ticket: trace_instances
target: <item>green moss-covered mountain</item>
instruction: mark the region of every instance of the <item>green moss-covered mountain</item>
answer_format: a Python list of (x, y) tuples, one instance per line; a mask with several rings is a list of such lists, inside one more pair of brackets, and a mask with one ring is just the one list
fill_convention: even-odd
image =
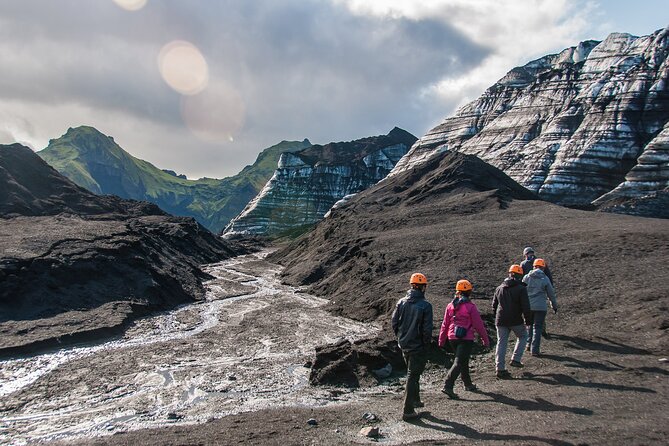
[(52, 140), (46, 148), (38, 153), (47, 163), (79, 185), (97, 194), (113, 194), (121, 197), (152, 202), (173, 215), (193, 217), (204, 226), (214, 232), (220, 232), (231, 219), (241, 212), (245, 206), (262, 188), (272, 175), (276, 167), (280, 154), (287, 151), (296, 151), (311, 146), (310, 141), (284, 141), (263, 151), (253, 165), (247, 166), (237, 175), (222, 179), (203, 178), (198, 180), (189, 180), (170, 171), (164, 171), (145, 161), (134, 157), (125, 151), (108, 136), (91, 127), (82, 126), (69, 129), (62, 137)]

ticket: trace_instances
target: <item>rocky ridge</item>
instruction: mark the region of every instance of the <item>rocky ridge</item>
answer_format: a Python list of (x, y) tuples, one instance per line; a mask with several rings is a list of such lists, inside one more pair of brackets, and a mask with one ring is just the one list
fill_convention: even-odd
[(282, 154), (278, 163), (278, 168), (262, 190), (246, 207), (239, 216), (235, 217), (225, 229), (224, 234), (258, 234), (276, 236), (289, 231), (309, 227), (321, 219), (336, 202), (349, 195), (357, 193), (369, 187), (385, 177), (416, 140), (414, 136), (399, 128), (395, 128), (386, 135), (365, 138), (354, 141), (315, 145), (300, 151)]
[(71, 128), (61, 137), (50, 141), (48, 147), (38, 153), (41, 157), (62, 174), (80, 186), (96, 194), (113, 194), (120, 197), (151, 202), (172, 215), (192, 217), (213, 232), (220, 232), (231, 219), (238, 214), (244, 207), (262, 188), (274, 171), (279, 156), (283, 151), (304, 149), (311, 145), (309, 141), (284, 141), (262, 151), (253, 165), (247, 166), (237, 175), (223, 179), (205, 178), (191, 180), (171, 170), (162, 170), (143, 160), (134, 157), (121, 148), (112, 138), (91, 127), (82, 126)]
[(602, 42), (588, 41), (513, 69), (476, 100), (465, 106), (421, 138), (398, 164), (391, 175), (402, 172), (418, 164), (436, 151), (451, 150), (475, 155), (501, 169), (514, 179), (543, 198), (564, 205), (601, 208), (607, 210), (649, 216), (669, 217), (665, 203), (669, 188), (669, 157), (667, 127), (669, 120), (669, 27), (642, 38), (614, 32)]
[(50, 167), (29, 148), (15, 144), (0, 146), (0, 281), (0, 354), (4, 355), (93, 338), (119, 332), (133, 319), (149, 312), (168, 308), (204, 297), (202, 282), (208, 276), (198, 268), (200, 264), (214, 262), (234, 255), (239, 252), (189, 218), (170, 217), (153, 204), (93, 194), (79, 187)]

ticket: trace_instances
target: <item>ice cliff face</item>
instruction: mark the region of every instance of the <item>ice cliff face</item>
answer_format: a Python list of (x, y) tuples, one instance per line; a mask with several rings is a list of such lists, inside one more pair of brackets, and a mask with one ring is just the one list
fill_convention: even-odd
[(315, 223), (339, 200), (345, 196), (362, 191), (384, 178), (407, 152), (417, 138), (402, 129), (395, 128), (387, 135), (365, 138), (351, 142), (331, 143), (324, 146), (316, 145), (297, 152), (281, 154), (277, 169), (262, 191), (248, 204), (241, 214), (233, 219), (224, 231), (225, 234), (239, 233), (268, 235), (272, 236)]
[[(637, 37), (626, 34), (611, 34), (603, 42), (588, 41), (513, 69), (475, 101), (465, 106), (419, 140), (398, 164), (391, 175), (405, 170), (421, 162), (436, 151), (453, 150), (475, 155), (501, 169), (515, 180), (544, 198), (565, 205), (606, 207), (605, 203), (654, 198), (669, 193), (669, 123), (669, 27), (649, 36)], [(662, 217), (661, 206), (647, 206), (636, 210), (634, 206), (615, 206), (607, 208), (623, 212)]]

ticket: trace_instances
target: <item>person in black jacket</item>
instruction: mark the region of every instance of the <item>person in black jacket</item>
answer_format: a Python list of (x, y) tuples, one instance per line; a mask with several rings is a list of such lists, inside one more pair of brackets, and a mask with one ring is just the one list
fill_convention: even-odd
[(523, 281), (523, 270), (520, 265), (514, 264), (509, 269), (509, 275), (496, 290), (492, 302), (493, 313), (494, 313), (498, 339), (496, 349), (496, 373), (498, 378), (505, 379), (512, 377), (505, 367), (506, 351), (510, 332), (513, 331), (517, 339), (510, 365), (516, 367), (524, 367), (521, 361), (524, 352), (528, 337), (525, 326), (531, 317), (530, 306), (526, 285)]
[(423, 407), (420, 397), (420, 388), (419, 383), (420, 377), (424, 370), (427, 360), (427, 348), (432, 343), (433, 320), (433, 311), (432, 306), (425, 298), (425, 292), (427, 284), (427, 277), (420, 273), (414, 273), (410, 279), (411, 288), (406, 296), (399, 300), (392, 315), (392, 328), (398, 340), (398, 344), (402, 351), (407, 367), (407, 378), (404, 403), (403, 420), (408, 421), (420, 417), (420, 414), (415, 411), (415, 407)]

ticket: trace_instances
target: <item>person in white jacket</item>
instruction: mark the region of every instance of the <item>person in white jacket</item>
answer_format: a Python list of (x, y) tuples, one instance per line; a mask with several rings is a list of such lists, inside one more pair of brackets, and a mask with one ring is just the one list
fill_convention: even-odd
[(539, 258), (534, 260), (533, 265), (534, 269), (523, 277), (523, 282), (527, 284), (527, 291), (530, 303), (531, 317), (531, 324), (528, 328), (528, 342), (530, 345), (530, 354), (533, 356), (538, 356), (542, 353), (540, 347), (541, 341), (541, 335), (548, 308), (547, 300), (550, 300), (550, 306), (556, 314), (558, 309), (556, 292), (550, 280), (544, 271), (546, 264), (544, 260)]

